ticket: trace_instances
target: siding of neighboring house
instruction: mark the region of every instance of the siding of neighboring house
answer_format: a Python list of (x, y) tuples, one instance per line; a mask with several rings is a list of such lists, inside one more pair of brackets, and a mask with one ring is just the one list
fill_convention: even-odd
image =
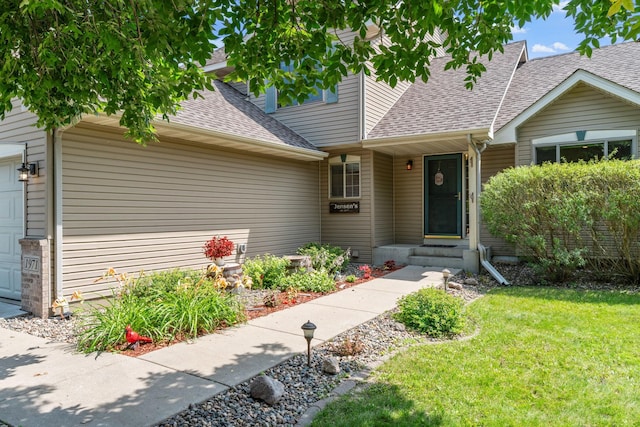
[(531, 140), (535, 138), (584, 130), (631, 129), (640, 129), (640, 108), (608, 95), (585, 84), (580, 84), (571, 90), (521, 126), (518, 130), (518, 141), (516, 155), (516, 165), (530, 165), (534, 158), (534, 154)]
[(394, 243), (393, 224), (393, 157), (381, 153), (373, 152), (373, 183), (374, 209), (373, 234), (374, 238), (373, 245), (375, 247)]
[(423, 220), (424, 203), (423, 190), (423, 155), (417, 155), (412, 158), (413, 162), (413, 170), (407, 172), (405, 164), (408, 159), (405, 157), (394, 159), (394, 194), (395, 210), (394, 214), (395, 218), (395, 244), (422, 244), (424, 235)]
[(37, 117), (32, 113), (23, 110), (21, 102), (16, 99), (12, 102), (13, 108), (0, 123), (0, 142), (26, 143), (27, 149), (27, 163), (33, 163), (38, 162), (40, 168), (38, 177), (31, 177), (26, 186), (27, 209), (26, 214), (26, 237), (43, 238), (47, 235), (46, 212), (47, 201), (46, 196), (46, 186), (45, 181), (48, 170), (46, 160), (46, 147), (47, 137), (46, 132), (35, 127)]
[[(328, 185), (328, 159), (322, 162), (320, 168), (320, 197), (321, 203), (320, 207), (322, 228), (322, 243), (327, 243), (339, 246), (345, 249), (350, 248), (359, 252), (359, 257), (356, 262), (372, 263), (372, 186), (373, 172), (372, 167), (373, 155), (372, 151), (350, 150), (346, 150), (329, 154), (329, 158), (342, 154), (361, 156), (360, 172), (361, 176), (361, 197), (357, 199), (330, 199)], [(335, 201), (360, 200), (360, 213), (329, 213), (329, 203)]]
[[(515, 162), (515, 149), (514, 145), (499, 145), (490, 147), (482, 153), (481, 162), (481, 180), (483, 185), (493, 176), (499, 172), (509, 167), (513, 167)], [(492, 255), (500, 255), (513, 256), (515, 253), (513, 246), (500, 238), (493, 237), (489, 232), (482, 221), (480, 231), (480, 242), (487, 247), (491, 247)]]
[[(274, 158), (167, 139), (142, 147), (126, 140), (112, 130), (82, 125), (66, 131), (63, 137), (63, 244), (64, 291), (67, 295), (80, 288), (86, 293), (105, 291), (107, 284), (92, 282), (111, 266), (119, 272), (137, 273), (142, 269), (147, 271), (177, 268), (198, 268), (210, 263), (202, 254), (202, 244), (213, 235), (226, 235), (237, 244), (247, 243), (247, 258), (267, 252), (278, 255), (293, 254), (298, 247), (308, 242), (319, 240), (318, 163)], [(236, 261), (245, 257), (233, 254)]]

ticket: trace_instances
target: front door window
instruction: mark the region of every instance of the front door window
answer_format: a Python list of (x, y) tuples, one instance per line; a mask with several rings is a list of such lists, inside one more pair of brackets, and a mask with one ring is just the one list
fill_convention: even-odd
[(459, 153), (453, 155), (431, 156), (425, 157), (425, 206), (425, 236), (461, 236), (462, 220), (462, 157)]

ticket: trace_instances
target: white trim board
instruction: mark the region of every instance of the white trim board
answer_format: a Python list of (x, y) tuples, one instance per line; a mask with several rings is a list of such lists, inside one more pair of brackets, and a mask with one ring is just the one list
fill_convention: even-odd
[(574, 73), (513, 119), (507, 124), (495, 133), (492, 144), (500, 144), (517, 142), (517, 128), (580, 83), (583, 83), (619, 98), (640, 106), (640, 93), (624, 87), (611, 81), (598, 76), (582, 69), (578, 69)]

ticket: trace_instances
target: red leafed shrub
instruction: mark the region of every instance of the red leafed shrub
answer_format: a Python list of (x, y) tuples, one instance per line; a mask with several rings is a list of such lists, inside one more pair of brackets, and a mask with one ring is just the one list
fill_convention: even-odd
[(227, 236), (221, 237), (215, 236), (208, 240), (203, 247), (204, 255), (208, 258), (212, 260), (216, 258), (222, 258), (231, 255), (233, 252), (234, 247), (234, 243), (227, 238)]

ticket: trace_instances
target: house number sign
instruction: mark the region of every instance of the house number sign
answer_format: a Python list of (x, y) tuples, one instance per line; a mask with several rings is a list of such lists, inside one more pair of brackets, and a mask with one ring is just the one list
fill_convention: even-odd
[(28, 256), (24, 256), (22, 262), (22, 271), (25, 272), (31, 272), (38, 273), (40, 270), (40, 258), (36, 257)]

